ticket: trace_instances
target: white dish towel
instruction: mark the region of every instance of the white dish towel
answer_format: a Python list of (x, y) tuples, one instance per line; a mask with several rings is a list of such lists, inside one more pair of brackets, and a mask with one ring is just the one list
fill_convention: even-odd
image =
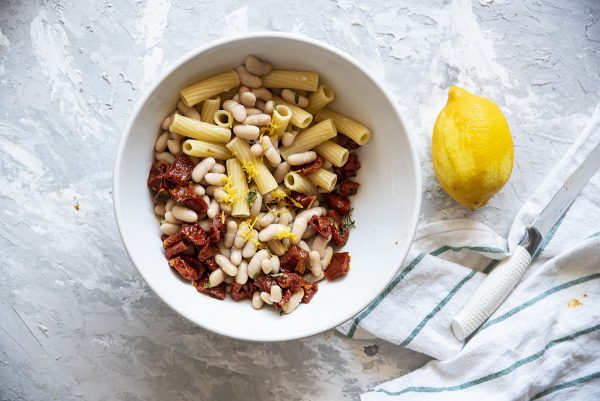
[(381, 295), (364, 311), (338, 328), (342, 333), (355, 338), (378, 338), (428, 354), (437, 359), (420, 369), (371, 389), (360, 397), (363, 401), (382, 400), (553, 400), (600, 400), (600, 173), (596, 173), (567, 212), (557, 222), (542, 246), (542, 250), (514, 291), (484, 325), (464, 344), (454, 337), (450, 327), (451, 319), (462, 307), (484, 277), (478, 270), (488, 271), (518, 243), (526, 225), (539, 213), (572, 172), (600, 140), (600, 106), (598, 104), (589, 123), (568, 152), (516, 216), (507, 241), (483, 224), (469, 220), (450, 220), (426, 225), (419, 228), (414, 243), (401, 271)]

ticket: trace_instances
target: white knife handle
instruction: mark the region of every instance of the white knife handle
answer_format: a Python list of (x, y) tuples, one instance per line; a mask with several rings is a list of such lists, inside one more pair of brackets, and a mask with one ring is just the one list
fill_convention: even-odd
[(523, 246), (519, 245), (515, 249), (512, 255), (498, 264), (495, 268), (483, 281), (459, 313), (454, 318), (452, 322), (452, 330), (457, 338), (462, 341), (480, 327), (499, 306), (510, 293), (518, 282), (531, 262), (532, 258), (530, 254)]

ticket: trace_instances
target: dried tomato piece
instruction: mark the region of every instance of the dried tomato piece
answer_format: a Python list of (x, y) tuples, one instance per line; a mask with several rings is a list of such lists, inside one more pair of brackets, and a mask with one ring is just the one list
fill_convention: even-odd
[(346, 163), (341, 167), (334, 167), (333, 172), (337, 175), (340, 181), (348, 177), (354, 177), (357, 175), (357, 171), (361, 168), (360, 162), (358, 161), (358, 157), (354, 154), (350, 154), (350, 155)]
[(344, 134), (338, 133), (337, 140), (338, 145), (339, 145), (349, 150), (353, 150), (357, 149), (361, 146), (360, 145), (350, 138)]
[(330, 193), (324, 193), (323, 197), (329, 208), (334, 210), (342, 215), (347, 215), (350, 211), (350, 200), (347, 198), (336, 194)]
[(321, 236), (325, 238), (330, 239), (332, 235), (332, 230), (329, 218), (325, 217), (320, 217), (315, 215), (308, 221), (309, 225), (313, 227)]
[(198, 280), (198, 274), (197, 270), (188, 263), (181, 257), (175, 257), (177, 258), (170, 259), (169, 262), (170, 267), (174, 269), (182, 278), (188, 281)]
[(183, 242), (184, 241), (179, 241), (171, 246), (167, 248), (166, 247), (165, 254), (167, 259), (170, 259), (184, 252), (188, 249), (188, 245)]
[(209, 259), (214, 257), (218, 253), (218, 249), (215, 243), (208, 243), (203, 246), (200, 249), (198, 253), (198, 259), (203, 262), (208, 260)]
[(312, 195), (308, 195), (292, 191), (289, 196), (291, 199), (299, 204), (305, 209), (309, 208), (314, 202), (316, 200), (316, 196)]
[(161, 241), (165, 241), (169, 236), (165, 234), (162, 234), (161, 237)]
[(206, 212), (208, 208), (208, 206), (202, 197), (198, 196), (194, 188), (193, 184), (190, 183), (186, 186), (182, 186), (170, 189), (169, 192), (174, 201), (181, 205), (186, 207), (194, 211), (199, 214), (202, 214)]
[(210, 271), (214, 271), (218, 269), (219, 267), (214, 258), (213, 256), (205, 261), (205, 263), (207, 267)]
[(196, 290), (201, 293), (206, 294), (212, 297), (220, 300), (224, 300), (226, 295), (226, 285), (224, 282), (214, 287), (209, 287), (208, 277), (203, 279), (195, 282)]
[(278, 303), (273, 303), (273, 307), (277, 310), (279, 310), (283, 307), (282, 306), (288, 303), (290, 298), (291, 298), (292, 292), (292, 291), (288, 289), (284, 289), (286, 290), (283, 290), (283, 293), (281, 301)]
[(292, 245), (284, 255), (280, 259), (280, 267), (282, 271), (290, 272), (295, 271), (301, 274), (309, 267), (309, 253), (305, 250), (301, 248), (297, 245)]
[(226, 226), (227, 222), (226, 219), (222, 219), (222, 215), (216, 215), (213, 219), (211, 226), (210, 234), (210, 238), (214, 243), (219, 243), (226, 230)]
[(330, 210), (327, 212), (327, 216), (330, 220), (332, 231), (332, 242), (337, 246), (342, 247), (347, 243), (349, 235), (349, 228), (342, 224), (342, 220), (338, 213), (334, 210)]
[(202, 197), (198, 196), (195, 197), (186, 199), (178, 203), (181, 205), (196, 212), (198, 214), (203, 214), (207, 211), (208, 207), (206, 203)]
[(340, 253), (334, 253), (331, 260), (329, 265), (325, 271), (325, 276), (329, 281), (337, 277), (347, 274), (350, 269), (350, 256), (348, 252), (342, 252)]
[(157, 161), (152, 164), (150, 171), (147, 183), (150, 188), (157, 192), (159, 192), (163, 187), (163, 183), (164, 179), (163, 174), (168, 170), (169, 166), (165, 161)]
[(208, 235), (197, 222), (193, 224), (186, 224), (182, 225), (180, 231), (175, 235), (179, 234), (188, 241), (192, 243), (197, 246), (201, 247), (209, 242)]
[(253, 285), (259, 289), (259, 290), (267, 292), (270, 292), (271, 288), (272, 285), (276, 283), (275, 279), (267, 275), (263, 274), (259, 274), (254, 280)]
[(163, 241), (163, 248), (167, 249), (168, 248), (181, 241), (184, 239), (182, 233), (178, 232), (170, 236), (167, 236)]
[(352, 196), (356, 194), (360, 185), (359, 183), (346, 179), (339, 183), (335, 189), (335, 193), (341, 196), (346, 197)]
[(312, 162), (297, 166), (295, 171), (301, 176), (305, 176), (313, 173), (320, 169), (324, 164), (325, 160), (322, 156), (318, 155), (317, 154), (317, 158)]
[(232, 299), (236, 301), (246, 299), (251, 299), (255, 290), (255, 288), (250, 279), (244, 284), (240, 284), (233, 282), (231, 286), (231, 293)]
[(182, 186), (186, 184), (189, 180), (194, 166), (193, 163), (186, 154), (180, 154), (173, 163), (163, 175), (163, 178), (167, 181), (173, 184), (178, 186)]
[(306, 283), (306, 281), (303, 285), (304, 295), (301, 301), (303, 303), (308, 304), (310, 301), (314, 296), (318, 290), (318, 284), (316, 283)]
[[(282, 272), (280, 276), (276, 278), (277, 284), (283, 289), (289, 289), (293, 292), (297, 291), (298, 289), (303, 287), (304, 281), (299, 274), (294, 273), (290, 272)], [(270, 287), (269, 290), (270, 292)]]

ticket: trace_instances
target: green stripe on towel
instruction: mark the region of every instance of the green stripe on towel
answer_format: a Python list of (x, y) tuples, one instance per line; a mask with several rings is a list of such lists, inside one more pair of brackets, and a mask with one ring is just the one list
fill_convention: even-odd
[(578, 385), (595, 379), (600, 378), (600, 371), (586, 376), (553, 386), (533, 396), (530, 401), (536, 400), (546, 396), (547, 395), (560, 390)]

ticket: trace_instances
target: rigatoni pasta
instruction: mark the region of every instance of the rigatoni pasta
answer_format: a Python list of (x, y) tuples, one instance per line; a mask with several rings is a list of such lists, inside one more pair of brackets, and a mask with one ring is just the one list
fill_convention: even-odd
[(282, 104), (288, 107), (292, 112), (292, 114), (290, 122), (295, 126), (301, 128), (305, 128), (309, 126), (313, 120), (313, 116), (301, 108), (297, 106), (287, 102), (283, 99), (277, 96), (274, 96), (274, 100), (277, 105), (281, 105)]
[(231, 159), (232, 155), (225, 145), (198, 140), (194, 140), (190, 139), (185, 141), (182, 146), (183, 152), (189, 156), (200, 157), (204, 158), (211, 157), (221, 160), (226, 160)]
[(262, 77), (262, 83), (265, 88), (284, 88), (304, 90), (311, 92), (317, 90), (317, 88), (319, 77), (318, 73), (306, 71), (296, 71), (274, 70), (270, 73)]
[(186, 106), (191, 107), (199, 103), (220, 93), (225, 92), (239, 85), (240, 83), (239, 77), (235, 71), (228, 71), (209, 78), (180, 90), (180, 95), (181, 99)]
[(175, 114), (171, 122), (169, 129), (170, 131), (180, 135), (195, 139), (211, 142), (220, 143), (227, 143), (231, 137), (231, 130), (228, 128), (221, 127), (211, 124), (205, 123), (201, 121)]
[(327, 192), (333, 191), (337, 182), (337, 175), (330, 171), (324, 168), (320, 168), (315, 172), (307, 175), (308, 180), (313, 184), (323, 189)]
[(320, 155), (324, 157), (327, 161), (331, 162), (334, 166), (339, 167), (343, 166), (347, 162), (349, 154), (349, 150), (345, 148), (330, 140), (322, 143), (313, 149)]
[(221, 103), (221, 99), (218, 95), (217, 97), (207, 99), (202, 102), (201, 109), (200, 117), (201, 121), (208, 123), (213, 123), (215, 113), (220, 109)]
[(343, 134), (349, 137), (355, 142), (360, 145), (365, 144), (370, 138), (370, 130), (360, 123), (342, 114), (324, 108), (323, 110), (319, 111), (315, 117), (316, 122), (329, 119), (333, 121), (338, 131)]
[(335, 137), (337, 135), (336, 128), (331, 120), (325, 120), (300, 132), (296, 137), (292, 145), (280, 148), (281, 155), (285, 158), (292, 154), (303, 152), (309, 150), (330, 139)]
[(308, 99), (309, 103), (304, 109), (310, 114), (314, 115), (327, 106), (331, 102), (334, 100), (335, 96), (334, 92), (329, 86), (325, 85), (320, 85), (317, 91), (313, 92)]
[(231, 188), (231, 194), (228, 194), (232, 204), (232, 210), (231, 215), (234, 217), (248, 217), (250, 213), (249, 206), (247, 201), (248, 187), (245, 174), (240, 163), (237, 159), (229, 159), (226, 163), (227, 172), (229, 177)]

